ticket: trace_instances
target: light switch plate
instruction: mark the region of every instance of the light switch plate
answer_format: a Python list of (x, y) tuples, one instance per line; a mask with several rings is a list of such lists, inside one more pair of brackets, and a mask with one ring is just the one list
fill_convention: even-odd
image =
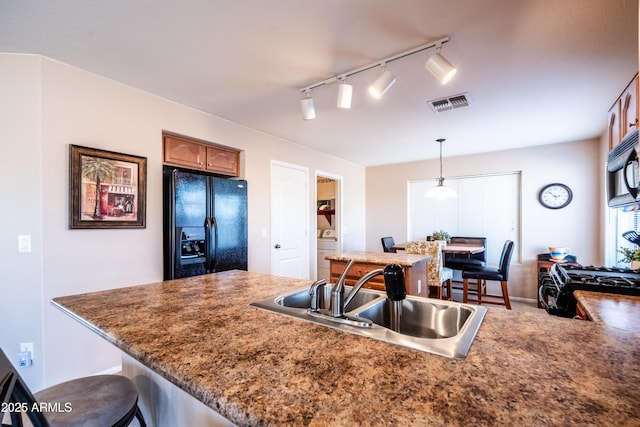
[(18, 252), (21, 253), (27, 253), (31, 252), (31, 236), (29, 235), (19, 235), (18, 238)]

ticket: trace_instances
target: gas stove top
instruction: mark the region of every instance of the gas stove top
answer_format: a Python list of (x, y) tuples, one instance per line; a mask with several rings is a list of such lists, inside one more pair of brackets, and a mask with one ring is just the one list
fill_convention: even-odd
[(612, 267), (588, 266), (569, 265), (565, 266), (558, 265), (552, 268), (550, 274), (553, 280), (559, 285), (571, 285), (574, 290), (585, 290), (610, 293), (640, 296), (640, 271), (627, 269), (623, 269)]
[(612, 267), (569, 265), (554, 264), (549, 272), (541, 277), (539, 289), (539, 302), (551, 314), (566, 317), (574, 317), (576, 313), (576, 301), (572, 291), (579, 290), (636, 296), (640, 296), (640, 270), (623, 269)]

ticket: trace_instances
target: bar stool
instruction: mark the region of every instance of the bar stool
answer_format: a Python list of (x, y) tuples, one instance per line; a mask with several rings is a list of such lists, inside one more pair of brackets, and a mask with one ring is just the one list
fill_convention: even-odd
[[(504, 244), (498, 268), (484, 267), (480, 269), (462, 271), (463, 282), (463, 303), (476, 302), (481, 305), (484, 302), (488, 304), (504, 305), (507, 309), (511, 309), (508, 291), (508, 277), (511, 259), (514, 247), (514, 241), (507, 240)], [(492, 295), (486, 293), (486, 284), (487, 280), (494, 281), (500, 281), (502, 291), (502, 295)], [(469, 288), (469, 279), (477, 279), (477, 300), (468, 300)], [(493, 298), (501, 298), (502, 302), (481, 299), (483, 296)]]
[(17, 410), (9, 413), (12, 427), (19, 427), (23, 426), (23, 415), (36, 427), (59, 426), (63, 427), (78, 426), (106, 426), (123, 427), (128, 425), (137, 417), (140, 427), (147, 427), (137, 403), (138, 393), (133, 381), (121, 375), (100, 375), (81, 378), (61, 383), (32, 394), (5, 354), (0, 349), (0, 403), (12, 403), (8, 407)]

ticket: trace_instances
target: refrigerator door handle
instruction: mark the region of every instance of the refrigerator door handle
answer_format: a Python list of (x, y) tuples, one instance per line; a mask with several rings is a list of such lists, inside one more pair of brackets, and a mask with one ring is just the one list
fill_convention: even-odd
[(211, 222), (209, 217), (205, 217), (204, 223), (205, 235), (205, 251), (206, 255), (205, 262), (205, 269), (208, 274), (210, 272), (211, 264), (211, 246), (212, 244), (210, 230), (211, 232)]
[(218, 239), (218, 229), (217, 222), (215, 216), (210, 218), (212, 225), (212, 233), (213, 231), (212, 240), (212, 248), (213, 250), (211, 256), (209, 268), (210, 272), (215, 272), (217, 261)]

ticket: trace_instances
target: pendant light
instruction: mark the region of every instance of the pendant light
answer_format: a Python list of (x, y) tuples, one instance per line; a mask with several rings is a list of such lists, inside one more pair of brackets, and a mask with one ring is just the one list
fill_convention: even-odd
[(442, 144), (445, 140), (444, 137), (436, 140), (440, 145), (440, 175), (437, 186), (428, 190), (424, 197), (429, 198), (434, 198), (440, 200), (451, 198), (457, 198), (457, 193), (453, 189), (444, 185), (444, 179), (442, 171)]

